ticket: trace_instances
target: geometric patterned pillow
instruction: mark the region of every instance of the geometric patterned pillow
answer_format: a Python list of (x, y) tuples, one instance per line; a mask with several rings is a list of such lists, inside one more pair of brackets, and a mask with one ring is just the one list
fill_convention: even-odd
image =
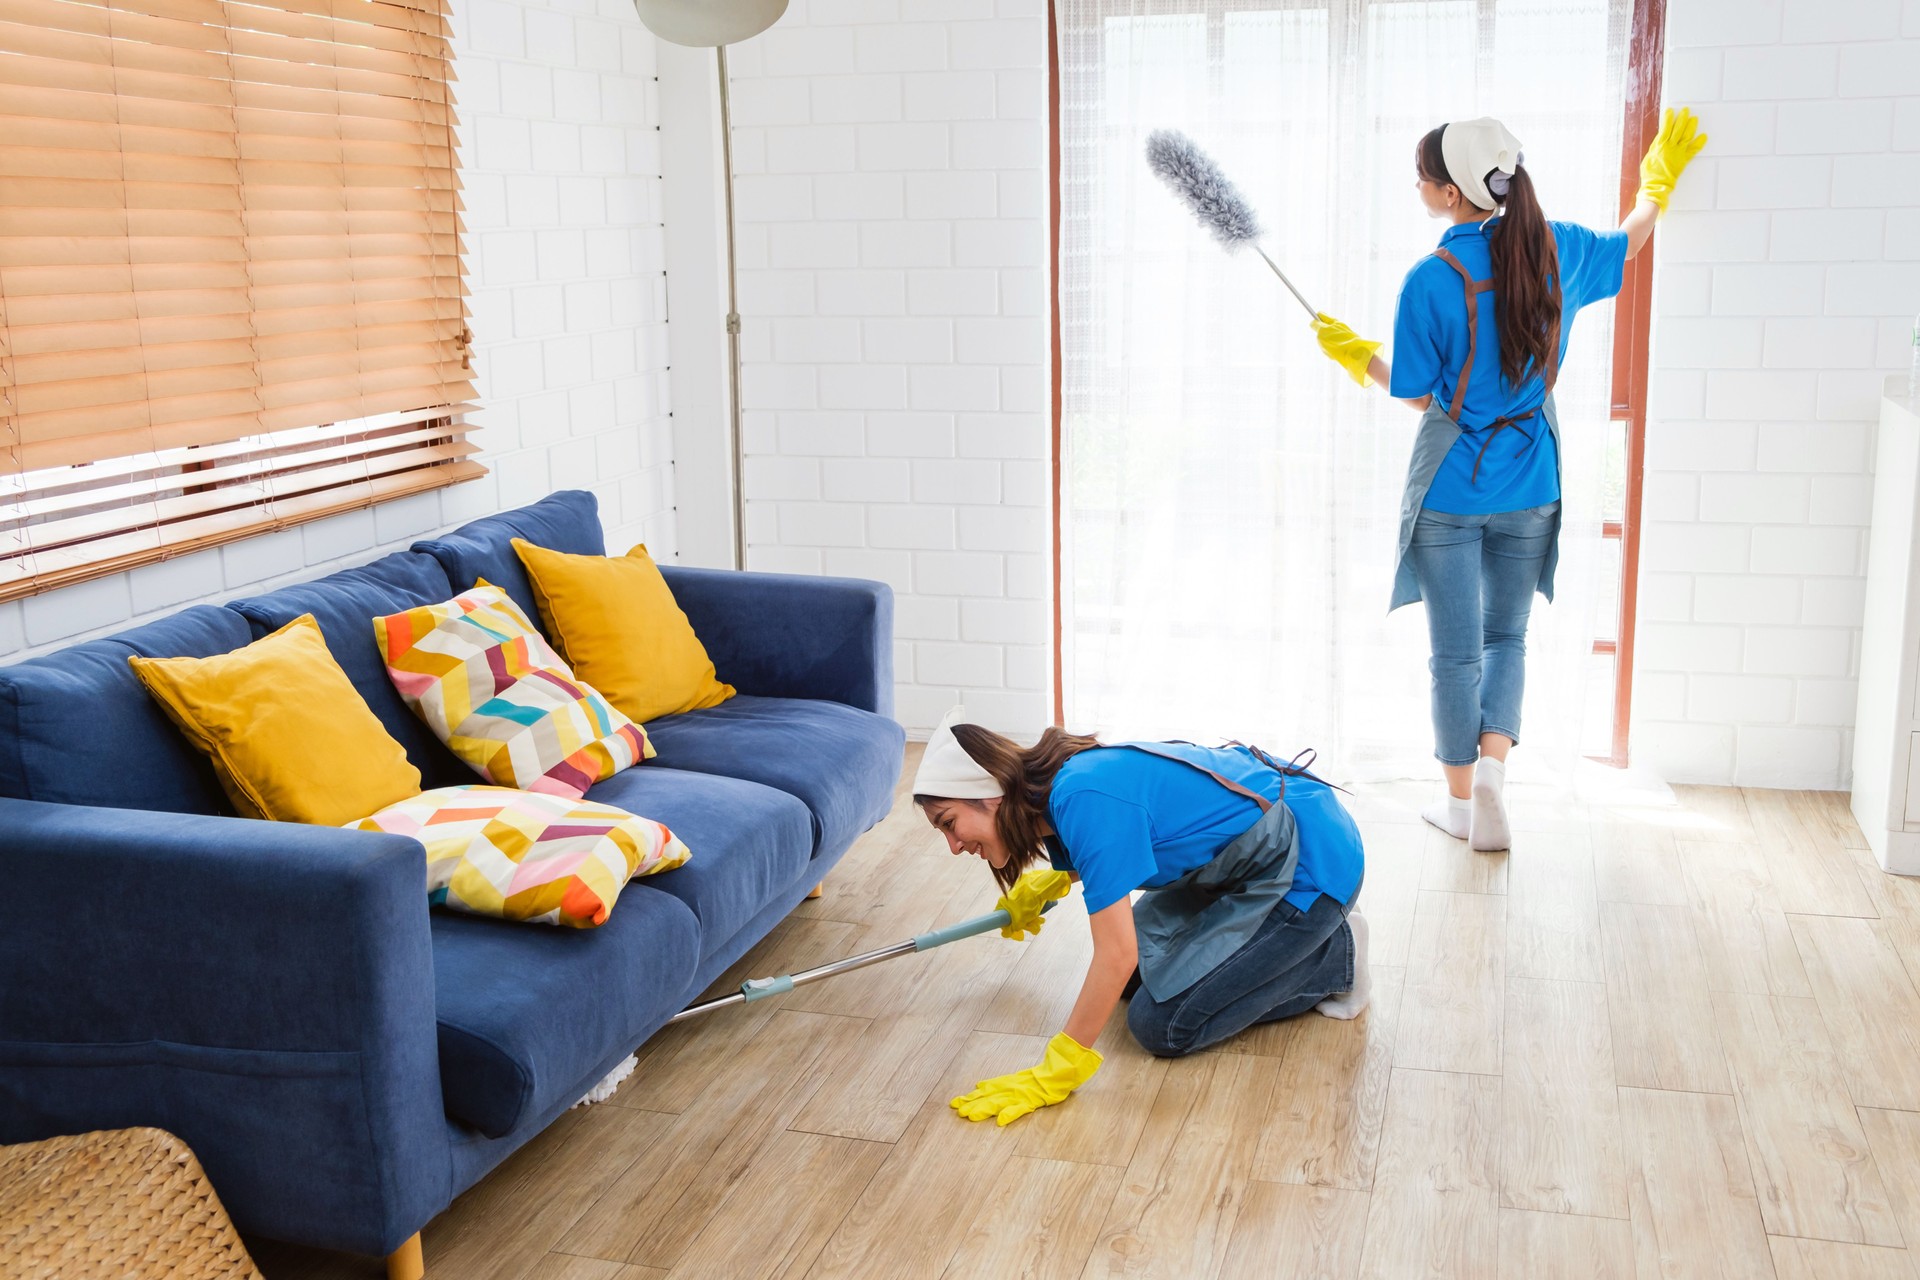
[(429, 902), (467, 913), (519, 921), (585, 928), (603, 924), (621, 888), (630, 878), (673, 869), (687, 862), (690, 850), (663, 825), (604, 804), (497, 787), (470, 785), (435, 789), (387, 807), (349, 827), (414, 837), (426, 847)]
[(579, 799), (593, 784), (657, 754), (644, 732), (591, 687), (581, 683), (503, 590), (483, 582), (449, 601), (374, 619), (376, 637), (393, 684), (408, 704), (452, 751), (490, 783)]

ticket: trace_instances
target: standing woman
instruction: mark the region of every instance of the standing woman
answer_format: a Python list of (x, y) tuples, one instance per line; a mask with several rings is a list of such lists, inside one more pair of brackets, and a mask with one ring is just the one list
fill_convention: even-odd
[(1322, 314), (1314, 325), (1321, 348), (1362, 386), (1378, 384), (1422, 414), (1404, 489), (1392, 609), (1419, 599), (1427, 603), (1436, 755), (1445, 771), (1449, 798), (1422, 811), (1426, 821), (1486, 852), (1511, 846), (1503, 795), (1506, 756), (1519, 741), (1526, 633), (1534, 591), (1552, 599), (1562, 496), (1557, 411), (1551, 396), (1573, 316), (1584, 306), (1616, 296), (1626, 262), (1644, 247), (1680, 173), (1706, 143), (1691, 112), (1667, 110), (1660, 133), (1644, 157), (1638, 200), (1618, 230), (1602, 232), (1545, 218), (1523, 160), (1520, 142), (1491, 117), (1450, 123), (1426, 133), (1415, 150), (1418, 193), (1430, 216), (1450, 222), (1435, 251), (1408, 271), (1397, 303), (1392, 368), (1347, 326)]
[(1031, 748), (962, 720), (957, 708), (933, 734), (913, 782), (914, 800), (954, 853), (980, 857), (1006, 892), (998, 905), (1010, 912), (1009, 938), (1038, 932), (1042, 906), (1081, 884), (1093, 943), (1092, 959), (1073, 1010), (1038, 1065), (980, 1083), (951, 1105), (969, 1121), (995, 1117), (1001, 1125), (1071, 1095), (1102, 1063), (1092, 1046), (1119, 1001), (1129, 997), (1128, 1027), (1140, 1045), (1159, 1057), (1191, 1054), (1254, 1025), (1309, 1012), (1347, 1020), (1365, 1009), (1369, 992), (1366, 922), (1351, 909), (1359, 891), (1364, 861), (1359, 831), (1327, 783), (1248, 746), (1207, 748), (1185, 743), (1105, 743), (1050, 727)]

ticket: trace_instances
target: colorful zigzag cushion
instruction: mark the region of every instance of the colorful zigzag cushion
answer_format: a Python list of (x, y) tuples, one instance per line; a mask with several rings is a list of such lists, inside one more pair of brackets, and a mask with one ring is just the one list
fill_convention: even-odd
[(374, 619), (375, 633), (391, 680), (403, 698), (456, 755), (492, 784), (577, 799), (597, 782), (656, 754), (643, 730), (575, 676), (504, 591), (484, 582), (450, 600)]
[(605, 922), (623, 885), (631, 878), (677, 868), (690, 857), (689, 849), (663, 825), (604, 804), (491, 786), (469, 785), (436, 789), (393, 804), (348, 827), (411, 836), (426, 846), (429, 902), (471, 914), (577, 928), (591, 928)]

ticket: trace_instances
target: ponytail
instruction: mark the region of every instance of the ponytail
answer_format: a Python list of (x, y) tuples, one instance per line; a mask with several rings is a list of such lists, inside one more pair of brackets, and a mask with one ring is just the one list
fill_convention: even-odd
[[(1543, 376), (1558, 348), (1562, 326), (1560, 294), (1548, 284), (1558, 274), (1557, 247), (1523, 163), (1507, 178), (1504, 192), (1490, 191), (1501, 212), (1488, 228), (1501, 372), (1509, 385), (1516, 388), (1531, 371)], [(1424, 135), (1416, 147), (1416, 168), (1421, 177), (1436, 184), (1459, 186), (1445, 166), (1441, 125)], [(1487, 176), (1498, 182), (1498, 172)]]
[(1561, 298), (1549, 282), (1558, 275), (1557, 248), (1524, 165), (1519, 165), (1508, 181), (1506, 192), (1493, 194), (1502, 211), (1489, 230), (1501, 372), (1510, 387), (1518, 387), (1530, 371), (1544, 375), (1558, 350), (1562, 325)]

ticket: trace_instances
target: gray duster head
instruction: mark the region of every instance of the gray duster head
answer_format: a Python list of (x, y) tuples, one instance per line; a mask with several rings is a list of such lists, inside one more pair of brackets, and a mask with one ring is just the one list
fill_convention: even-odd
[(1258, 238), (1262, 231), (1257, 217), (1244, 198), (1213, 161), (1189, 137), (1175, 130), (1158, 130), (1149, 135), (1146, 149), (1149, 166), (1191, 209), (1200, 222), (1222, 245), (1230, 249)]

